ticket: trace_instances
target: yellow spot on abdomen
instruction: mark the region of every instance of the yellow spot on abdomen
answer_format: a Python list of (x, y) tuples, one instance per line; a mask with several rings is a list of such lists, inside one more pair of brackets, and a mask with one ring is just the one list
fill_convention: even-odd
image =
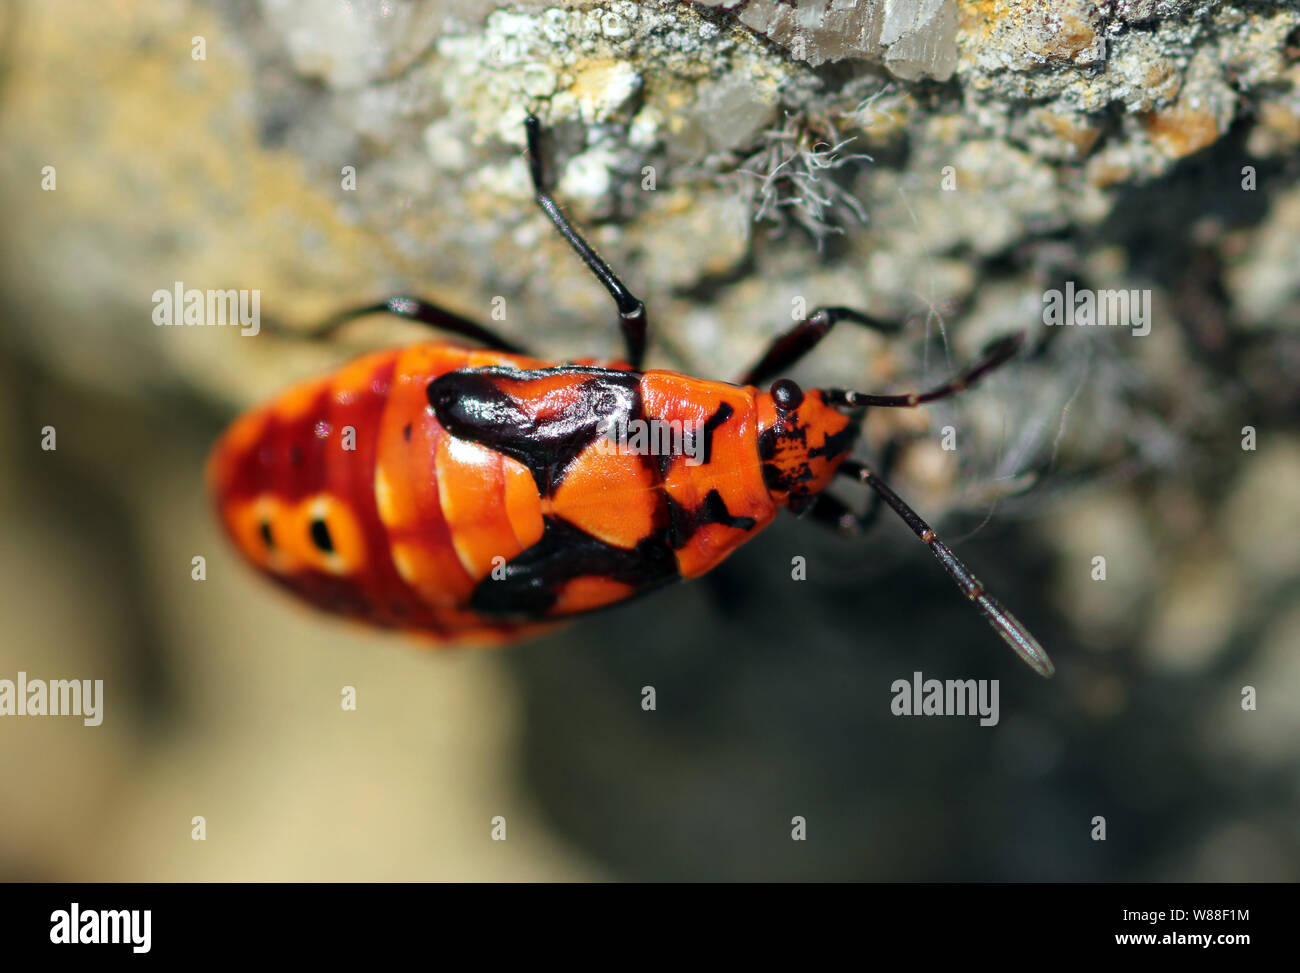
[(414, 585), (416, 580), (416, 572), (411, 553), (405, 544), (393, 543), (391, 547), (391, 558), (398, 575), (409, 585)]
[(379, 518), (384, 525), (388, 527), (396, 526), (397, 518), (393, 500), (392, 490), (382, 468), (376, 464), (373, 486), (377, 511)]

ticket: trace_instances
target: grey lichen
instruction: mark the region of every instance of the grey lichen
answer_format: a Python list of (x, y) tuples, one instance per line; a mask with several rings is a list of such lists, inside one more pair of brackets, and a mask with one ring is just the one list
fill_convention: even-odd
[(745, 197), (754, 200), (752, 220), (773, 222), (782, 231), (791, 219), (812, 236), (820, 248), (828, 234), (843, 233), (847, 222), (866, 222), (867, 215), (861, 201), (836, 178), (836, 171), (856, 163), (872, 161), (870, 156), (850, 150), (856, 136), (842, 137), (832, 119), (810, 119), (801, 112), (788, 115), (781, 126), (761, 133), (760, 147), (735, 170), (735, 175), (746, 181), (743, 191)]

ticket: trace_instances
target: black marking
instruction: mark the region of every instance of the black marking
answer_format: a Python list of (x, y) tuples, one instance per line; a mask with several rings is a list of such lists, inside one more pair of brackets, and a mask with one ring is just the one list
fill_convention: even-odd
[[(723, 402), (704, 424), (700, 431), (704, 441), (699, 465), (706, 465), (711, 462), (713, 438), (715, 431), (728, 421), (734, 414), (734, 409), (729, 403)], [(677, 455), (666, 450), (654, 454), (654, 461), (660, 481), (666, 478)], [(683, 455), (693, 456), (697, 454), (695, 446), (695, 434), (688, 429), (683, 428)]]
[[(729, 403), (723, 402), (715, 412), (705, 423), (701, 433), (704, 438), (704, 445), (702, 463), (706, 464), (711, 463), (713, 436), (714, 432), (735, 414), (733, 408)], [(692, 448), (692, 452), (696, 451)]]
[(334, 553), (334, 544), (327, 524), (323, 519), (315, 518), (311, 521), (310, 528), (311, 538), (316, 547), (324, 553)]
[[(427, 397), (439, 423), (454, 437), (482, 444), (527, 465), (543, 497), (552, 496), (573, 462), (613, 424), (638, 419), (643, 411), (639, 391), (640, 373), (583, 366), (564, 366), (526, 371), (506, 368), (463, 369), (442, 375), (428, 384)], [(558, 375), (583, 376), (578, 397), (569, 407), (541, 420), (530, 415), (520, 400), (501, 387), (501, 381), (524, 383), (552, 378)]]
[(657, 469), (660, 482), (666, 478), (671, 468), (674, 458), (673, 454), (668, 451), (663, 451), (653, 456)]
[(771, 460), (776, 457), (778, 441), (787, 440), (806, 445), (807, 437), (807, 426), (795, 424), (789, 421), (781, 421), (770, 426), (759, 435), (759, 450), (760, 458), (764, 460)]
[(850, 422), (840, 431), (826, 436), (820, 446), (808, 447), (808, 424), (798, 422), (797, 413), (779, 414), (779, 419), (759, 435), (759, 454), (763, 463), (761, 471), (765, 486), (771, 491), (790, 494), (789, 509), (796, 513), (806, 507), (806, 502), (795, 499), (808, 494), (802, 485), (815, 478), (809, 462), (814, 459), (823, 458), (830, 462), (850, 451), (860, 432), (857, 422)]
[(825, 457), (831, 460), (850, 451), (859, 434), (859, 427), (857, 423), (851, 422), (838, 432), (827, 436), (822, 446), (811, 448), (808, 453), (809, 458)]
[(578, 577), (601, 576), (633, 586), (638, 595), (680, 578), (676, 557), (660, 532), (650, 535), (630, 550), (605, 543), (561, 518), (547, 517), (542, 538), (503, 566), (504, 577), (494, 578), (490, 573), (475, 588), (469, 604), (476, 612), (497, 617), (541, 618), (552, 608), (565, 584)]
[(260, 525), (260, 533), (265, 545), (269, 548), (275, 548), (275, 544), (270, 523), (266, 521), (262, 521)]
[(746, 516), (735, 516), (731, 515), (721, 494), (715, 489), (708, 493), (699, 507), (693, 511), (689, 511), (670, 496), (665, 494), (668, 507), (669, 521), (667, 536), (672, 547), (677, 550), (684, 548), (699, 529), (712, 523), (747, 531), (755, 527), (756, 519)]
[(779, 492), (792, 493), (797, 491), (800, 485), (813, 479), (811, 468), (807, 463), (799, 464), (796, 468), (785, 470), (775, 464), (768, 463), (762, 466), (761, 470), (765, 486), (772, 492)]
[(407, 423), (403, 429), (403, 437), (406, 442), (410, 442), (412, 434), (412, 423)]
[(779, 447), (784, 444), (784, 450), (797, 455), (806, 451), (808, 427), (797, 423), (797, 415), (781, 416), (782, 417), (759, 435), (759, 454), (762, 461), (761, 472), (764, 483), (770, 492), (798, 493), (802, 484), (813, 479), (812, 469), (805, 459), (795, 465), (791, 456), (784, 457), (784, 466), (777, 462)]

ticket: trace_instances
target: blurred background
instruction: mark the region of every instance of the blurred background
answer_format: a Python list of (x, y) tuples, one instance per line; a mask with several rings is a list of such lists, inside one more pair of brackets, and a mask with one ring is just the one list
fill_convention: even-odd
[[(1295, 880), (1300, 874), (1300, 182), (1300, 6), (1115, 5), (1107, 34), (1093, 5), (1048, 4), (1084, 18), (1069, 51), (1016, 5), (959, 4), (943, 23), (912, 23), (934, 58), (879, 45), (879, 24), (754, 26), (715, 4), (645, 3), (100, 2), (4, 5), (0, 118), (0, 505), (0, 678), (104, 679), (104, 719), (0, 717), (0, 877), (9, 880)], [(785, 515), (713, 574), (505, 651), (437, 651), (309, 612), (254, 576), (217, 532), (202, 474), (210, 444), (239, 410), (365, 350), (427, 337), (421, 330), (369, 318), (324, 342), (301, 333), (332, 311), (408, 291), (486, 320), (498, 295), (510, 308), (499, 329), (558, 359), (618, 351), (609, 299), (532, 207), (521, 149), (524, 112), (547, 121), (558, 195), (651, 309), (651, 364), (724, 379), (739, 374), (803, 303), (853, 305), (905, 323), (900, 337), (838, 331), (793, 374), (805, 384), (909, 390), (940, 381), (995, 334), (1026, 330), (1029, 350), (978, 389), (918, 415), (870, 415), (864, 456), (897, 429), (911, 433), (894, 484), (1051, 651), (1059, 674), (1044, 682), (1009, 654), (903, 525), (885, 516), (867, 538), (847, 542)], [(259, 290), (264, 329), (254, 338), (230, 328), (154, 327), (152, 293), (174, 285)], [(1150, 290), (1153, 329), (1043, 327), (1043, 291), (1062, 283)], [(1000, 722), (892, 716), (892, 682), (925, 677), (1000, 680)]]

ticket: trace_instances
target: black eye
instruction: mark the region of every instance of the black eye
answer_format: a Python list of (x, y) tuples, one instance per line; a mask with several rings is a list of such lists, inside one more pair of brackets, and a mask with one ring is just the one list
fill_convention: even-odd
[(770, 394), (777, 409), (784, 412), (797, 409), (804, 399), (804, 393), (796, 383), (788, 379), (782, 379), (774, 382), (770, 389)]

